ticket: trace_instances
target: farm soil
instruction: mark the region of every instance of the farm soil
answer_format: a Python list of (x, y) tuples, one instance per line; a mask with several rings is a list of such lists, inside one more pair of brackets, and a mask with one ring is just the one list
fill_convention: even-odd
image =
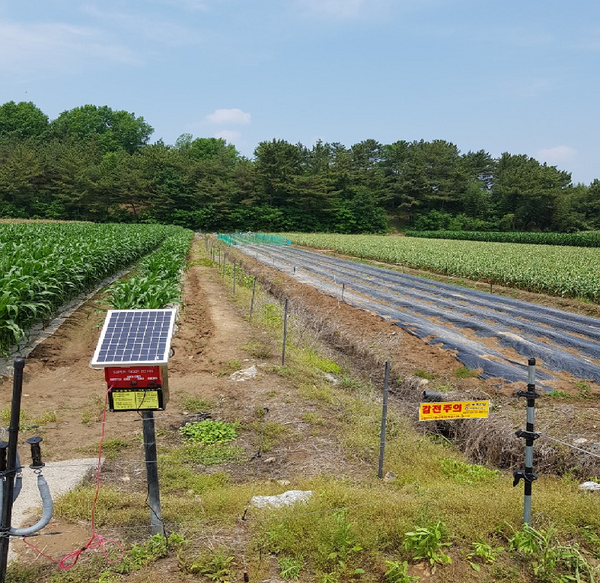
[[(197, 240), (191, 255), (191, 266), (185, 276), (183, 304), (173, 342), (174, 354), (169, 363), (170, 400), (165, 412), (156, 413), (157, 430), (178, 428), (190, 417), (184, 407), (191, 397), (211, 403), (210, 416), (227, 420), (251, 420), (268, 409), (268, 419), (289, 428), (289, 438), (254, 463), (227, 466), (233, 480), (266, 479), (286, 481), (323, 473), (357, 478), (373, 469), (360, 460), (344, 458), (330, 431), (313, 433), (303, 420), (311, 404), (298, 405), (297, 382), (270, 372), (282, 358), (270, 337), (248, 322), (248, 307), (239, 305), (215, 268), (202, 265), (200, 244)], [(247, 272), (257, 276), (262, 285), (278, 298), (290, 298), (297, 317), (310, 321), (312, 327), (328, 340), (342, 360), (375, 382), (381, 382), (383, 361), (393, 361), (394, 375), (414, 387), (413, 402), (425, 387), (451, 386), (459, 394), (491, 397), (516, 429), (524, 425), (524, 401), (513, 397), (514, 391), (525, 388), (524, 382), (498, 390), (498, 382), (456, 376), (460, 365), (451, 353), (427, 344), (374, 315), (353, 309), (247, 257), (238, 256)], [(36, 347), (25, 361), (23, 407), (27, 422), (41, 419), (44, 461), (85, 459), (97, 455), (106, 386), (102, 372), (89, 367), (104, 317), (96, 297), (72, 314), (56, 333)], [(594, 439), (600, 419), (597, 401), (599, 388), (565, 376), (555, 389), (569, 396), (563, 400), (545, 399), (539, 404), (538, 421), (550, 428), (548, 432), (561, 439)], [(120, 440), (130, 445), (119, 453), (121, 464), (106, 462), (102, 480), (125, 489), (144, 493), (145, 473), (141, 463), (141, 423), (137, 413), (108, 413), (105, 440)], [(69, 552), (89, 540), (89, 525), (64, 524), (56, 520), (49, 528), (66, 534), (43, 539), (45, 552), (56, 557)], [(506, 290), (510, 295), (600, 317), (600, 306)], [(231, 372), (257, 366), (258, 376), (242, 383), (230, 379)], [(7, 401), (12, 389), (12, 378), (0, 378), (0, 390)], [(316, 411), (327, 426), (334, 427), (337, 419), (322, 408)], [(37, 553), (15, 540), (14, 549), (33, 559)], [(23, 440), (31, 436), (33, 429), (22, 433)], [(256, 346), (263, 347), (259, 355)]]

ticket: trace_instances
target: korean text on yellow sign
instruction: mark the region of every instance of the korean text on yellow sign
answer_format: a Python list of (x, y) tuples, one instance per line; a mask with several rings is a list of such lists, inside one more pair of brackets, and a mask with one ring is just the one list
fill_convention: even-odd
[(429, 403), (420, 404), (419, 421), (449, 419), (474, 418), (487, 418), (489, 415), (489, 400), (483, 401), (453, 402)]

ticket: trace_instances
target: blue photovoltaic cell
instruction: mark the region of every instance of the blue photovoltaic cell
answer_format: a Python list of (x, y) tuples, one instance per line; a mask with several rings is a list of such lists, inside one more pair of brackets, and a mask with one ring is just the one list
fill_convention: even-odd
[(116, 364), (162, 364), (167, 362), (173, 330), (175, 310), (113, 310), (108, 312), (96, 351), (91, 366), (104, 366)]

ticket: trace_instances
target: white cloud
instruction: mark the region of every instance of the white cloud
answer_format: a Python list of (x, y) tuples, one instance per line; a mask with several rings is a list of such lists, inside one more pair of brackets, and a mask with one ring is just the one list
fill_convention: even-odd
[(130, 49), (113, 41), (100, 31), (92, 28), (56, 23), (28, 25), (4, 22), (0, 24), (0, 53), (4, 58), (0, 59), (0, 74), (7, 73), (17, 78), (27, 78), (40, 73), (53, 74), (57, 72), (72, 72), (87, 63), (90, 58), (105, 61), (139, 65), (140, 60)]
[(210, 123), (224, 125), (240, 125), (249, 124), (252, 116), (238, 108), (234, 108), (232, 109), (216, 109), (213, 113), (206, 116), (206, 120)]
[(222, 130), (215, 133), (213, 137), (223, 139), (229, 143), (234, 143), (240, 140), (242, 136), (241, 133), (233, 130)]
[(577, 156), (577, 150), (565, 145), (544, 149), (540, 149), (537, 153), (535, 157), (539, 160), (543, 161), (551, 165), (559, 165), (571, 162), (575, 160)]

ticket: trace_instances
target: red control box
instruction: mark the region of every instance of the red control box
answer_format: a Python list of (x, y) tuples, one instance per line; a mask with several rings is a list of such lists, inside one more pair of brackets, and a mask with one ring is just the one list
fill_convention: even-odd
[(154, 388), (163, 386), (163, 380), (162, 367), (156, 366), (140, 366), (136, 367), (105, 367), (105, 378), (109, 387), (116, 388)]

